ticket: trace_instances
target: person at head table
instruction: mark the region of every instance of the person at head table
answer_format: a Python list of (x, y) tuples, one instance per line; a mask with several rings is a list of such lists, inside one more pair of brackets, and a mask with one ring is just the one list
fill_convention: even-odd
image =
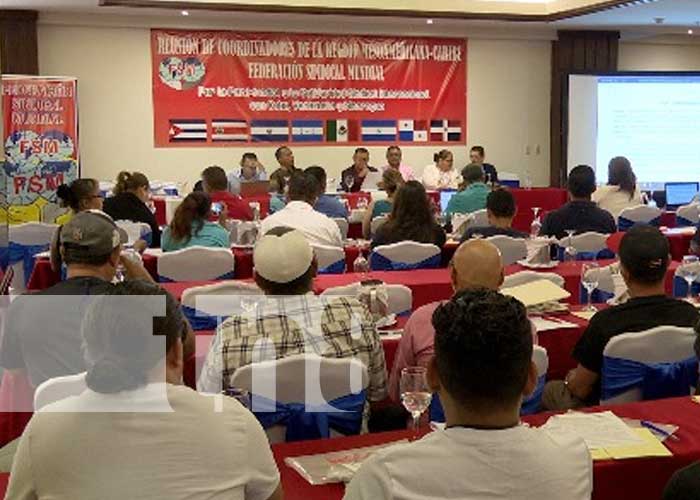
[(376, 451), (364, 462), (346, 488), (345, 500), (406, 499), (478, 499), (559, 500), (589, 500), (592, 492), (592, 461), (585, 443), (578, 436), (522, 425), (519, 413), (523, 399), (533, 393), (537, 383), (537, 368), (532, 360), (533, 350), (530, 321), (523, 303), (496, 291), (480, 288), (458, 292), (452, 299), (435, 310), (431, 322), (435, 332), (435, 355), (429, 363), (426, 376), (428, 392), (407, 393), (404, 397), (430, 397), (430, 393), (438, 394), (446, 415), (446, 428), (412, 442), (396, 444)]
[(391, 169), (387, 169), (382, 174), (382, 179), (379, 184), (381, 188), (386, 194), (386, 199), (381, 199), (373, 198), (366, 210), (363, 218), (362, 227), (363, 237), (367, 239), (371, 238), (371, 223), (375, 218), (388, 215), (391, 211), (394, 198), (397, 191), (404, 183), (403, 178), (397, 170)]
[(569, 174), (567, 184), (570, 201), (558, 209), (548, 213), (545, 217), (540, 230), (540, 235), (551, 236), (561, 239), (567, 234), (567, 230), (573, 231), (577, 234), (588, 232), (594, 232), (609, 234), (617, 231), (615, 220), (610, 213), (600, 208), (590, 198), (596, 187), (595, 173), (591, 167), (586, 165), (578, 165)]
[(601, 377), (605, 347), (611, 339), (623, 333), (638, 332), (661, 326), (694, 327), (700, 318), (694, 306), (686, 301), (667, 297), (665, 290), (665, 281), (670, 259), (668, 239), (654, 226), (636, 225), (624, 234), (619, 248), (620, 270), (631, 298), (623, 304), (614, 306), (596, 313), (574, 348), (572, 356), (578, 363), (577, 367), (569, 372), (564, 381), (549, 381), (545, 387), (543, 397), (543, 406), (550, 410), (562, 410), (598, 404), (601, 393)]
[(267, 173), (261, 163), (259, 162), (256, 154), (251, 152), (247, 152), (242, 155), (240, 162), (240, 169), (231, 171), (226, 174), (229, 182), (229, 190), (234, 194), (238, 195), (241, 191), (241, 183), (263, 181), (267, 180)]
[(509, 190), (502, 188), (497, 188), (489, 193), (487, 197), (486, 207), (489, 226), (474, 227), (468, 228), (461, 240), (465, 241), (477, 236), (486, 238), (499, 235), (507, 236), (515, 238), (528, 238), (527, 234), (519, 231), (512, 228), (512, 223), (517, 211), (515, 200), (512, 194)]
[(445, 244), (446, 234), (444, 230), (437, 222), (431, 208), (430, 200), (423, 186), (419, 181), (407, 181), (396, 193), (391, 212), (388, 217), (386, 222), (377, 228), (376, 234), (373, 235), (371, 244), (372, 248), (382, 245), (386, 245), (403, 241), (433, 244), (441, 248)]
[[(6, 498), (14, 500), (46, 498), (80, 499), (97, 498), (167, 498), (173, 500), (201, 500), (217, 498), (254, 498), (264, 500), (282, 500), (280, 477), (264, 431), (253, 414), (232, 398), (219, 396), (218, 401), (182, 385), (185, 343), (189, 328), (176, 300), (156, 284), (135, 281), (120, 283), (105, 295), (96, 298), (89, 307), (79, 328), (87, 361), (87, 371), (82, 378), (70, 383), (84, 386), (76, 395), (59, 397), (34, 414), (18, 445)], [(196, 432), (184, 431), (194, 422), (198, 423)], [(187, 454), (200, 458), (196, 460), (181, 460)]]
[(275, 152), (275, 157), (279, 165), (279, 166), (270, 176), (271, 183), (273, 183), (277, 193), (282, 193), (284, 188), (292, 174), (299, 170), (295, 165), (295, 158), (291, 149), (287, 146), (280, 146)]
[(474, 212), (486, 208), (486, 202), (490, 189), (485, 183), (483, 170), (481, 166), (476, 164), (470, 164), (463, 168), (461, 173), (463, 180), (462, 189), (453, 195), (447, 205), (446, 212), (450, 216), (457, 213), (465, 214)]
[(434, 163), (426, 166), (422, 175), (422, 182), (426, 189), (430, 190), (457, 189), (462, 181), (461, 173), (453, 167), (453, 155), (451, 151), (444, 149), (434, 154)]
[(387, 148), (386, 154), (387, 164), (383, 167), (382, 171), (385, 171), (389, 169), (393, 169), (400, 172), (405, 182), (416, 179), (412, 168), (402, 162), (402, 152), (399, 146), (394, 145)]
[[(353, 164), (341, 172), (340, 189), (345, 192), (358, 192), (364, 189), (369, 190), (377, 189), (377, 183), (379, 180), (379, 172), (377, 168), (369, 165), (370, 155), (369, 151), (363, 147), (358, 147), (353, 154)], [(347, 183), (350, 179), (350, 184)]]
[(492, 184), (498, 183), (498, 176), (497, 171), (494, 165), (489, 163), (485, 163), (485, 150), (483, 146), (477, 146), (472, 147), (470, 151), (470, 162), (481, 166), (485, 175), (485, 182)]

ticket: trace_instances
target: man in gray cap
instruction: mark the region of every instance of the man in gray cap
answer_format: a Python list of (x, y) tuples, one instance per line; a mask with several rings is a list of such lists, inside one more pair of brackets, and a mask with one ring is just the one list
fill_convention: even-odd
[(121, 255), (122, 246), (128, 239), (126, 233), (118, 227), (108, 215), (100, 211), (85, 211), (77, 214), (61, 228), (59, 239), (59, 250), (67, 269), (67, 279), (39, 293), (18, 297), (9, 308), (0, 350), (0, 364), (4, 369), (25, 372), (33, 388), (50, 378), (80, 373), (86, 369), (81, 348), (82, 341), (80, 325), (86, 308), (90, 301), (85, 297), (104, 294), (110, 289), (118, 267), (123, 266), (127, 279), (153, 280), (140, 263)]
[(381, 401), (387, 396), (385, 359), (382, 344), (374, 323), (366, 308), (357, 299), (350, 297), (334, 297), (328, 300), (312, 295), (313, 279), (316, 274), (316, 262), (313, 251), (301, 231), (281, 226), (269, 230), (256, 244), (253, 255), (256, 282), (267, 297), (260, 297), (254, 313), (235, 314), (222, 323), (207, 357), (198, 385), (198, 390), (217, 393), (231, 385), (231, 379), (237, 368), (256, 362), (307, 353), (332, 358), (356, 358), (366, 366), (369, 377), (367, 395), (368, 401)]

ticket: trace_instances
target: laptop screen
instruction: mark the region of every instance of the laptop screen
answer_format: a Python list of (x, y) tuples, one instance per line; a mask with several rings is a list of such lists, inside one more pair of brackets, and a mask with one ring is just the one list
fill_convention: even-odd
[(447, 207), (449, 202), (452, 197), (457, 191), (455, 190), (442, 190), (444, 191), (440, 191), (440, 205), (441, 211), (442, 213), (446, 212)]
[(699, 189), (699, 182), (680, 182), (676, 183), (665, 183), (666, 201), (667, 206), (676, 207), (683, 205), (689, 204), (698, 193)]

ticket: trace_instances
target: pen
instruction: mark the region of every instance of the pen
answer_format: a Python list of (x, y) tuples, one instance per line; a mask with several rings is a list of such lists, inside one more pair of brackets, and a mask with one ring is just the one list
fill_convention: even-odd
[(667, 438), (669, 438), (675, 441), (679, 441), (679, 438), (672, 433), (670, 433), (662, 429), (650, 422), (645, 420), (640, 420), (640, 425), (653, 431)]

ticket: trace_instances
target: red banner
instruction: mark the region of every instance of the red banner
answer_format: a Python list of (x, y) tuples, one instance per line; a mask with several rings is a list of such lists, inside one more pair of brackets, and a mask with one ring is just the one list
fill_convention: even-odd
[(69, 183), (78, 176), (78, 139), (77, 82), (75, 78), (54, 78), (2, 75), (2, 84), (5, 164), (2, 173), (10, 212), (1, 214), (12, 223), (35, 221), (52, 222), (66, 210), (59, 208), (56, 198), (56, 188), (63, 183)]
[(466, 143), (466, 40), (399, 37), (304, 35), (215, 31), (177, 31), (155, 29), (151, 34), (152, 76), (155, 147), (206, 147), (256, 143), (293, 143), (325, 145), (338, 142), (351, 144), (378, 143)]

